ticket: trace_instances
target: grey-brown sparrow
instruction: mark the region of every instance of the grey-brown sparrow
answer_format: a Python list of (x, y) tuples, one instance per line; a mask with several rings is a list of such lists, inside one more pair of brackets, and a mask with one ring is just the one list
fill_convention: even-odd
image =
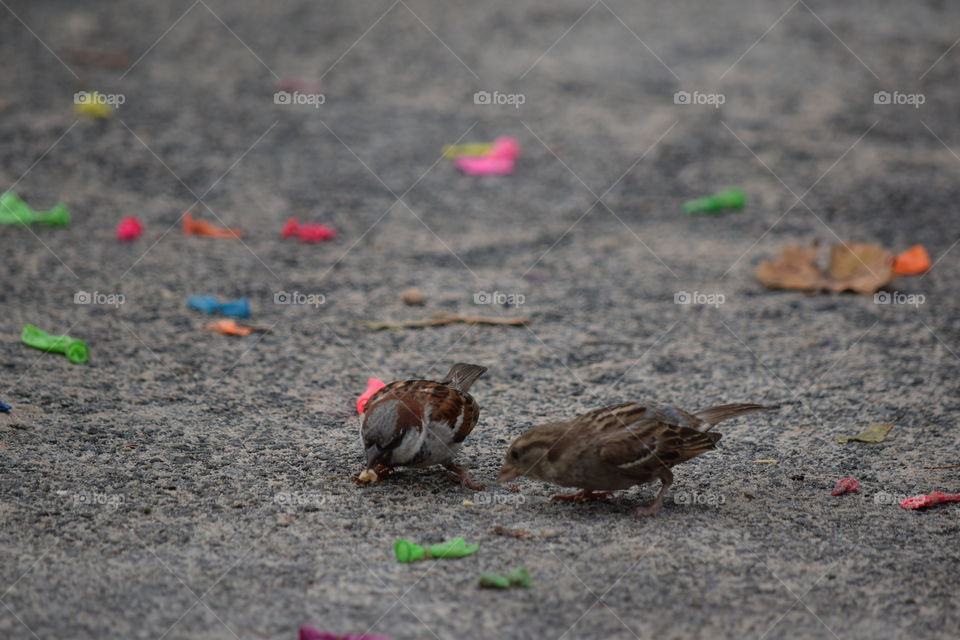
[(498, 482), (506, 482), (523, 475), (563, 486), (582, 488), (578, 494), (554, 498), (579, 502), (611, 495), (607, 491), (622, 489), (660, 479), (661, 487), (652, 503), (635, 511), (635, 515), (655, 515), (661, 508), (664, 495), (673, 482), (672, 467), (712, 449), (722, 434), (709, 431), (719, 422), (756, 411), (777, 409), (756, 404), (729, 404), (706, 409), (692, 414), (674, 407), (636, 404), (628, 402), (591, 411), (572, 420), (535, 426), (517, 438), (509, 447), (498, 477)]
[(367, 467), (381, 476), (398, 466), (424, 467), (436, 464), (442, 465), (465, 487), (475, 490), (483, 490), (482, 486), (474, 483), (467, 472), (453, 463), (453, 457), (476, 424), (479, 416), (479, 406), (467, 390), (488, 369), (476, 365), (459, 363), (454, 365), (442, 381), (410, 380), (394, 382), (385, 386), (370, 398), (364, 411), (361, 429), (361, 436), (367, 459)]

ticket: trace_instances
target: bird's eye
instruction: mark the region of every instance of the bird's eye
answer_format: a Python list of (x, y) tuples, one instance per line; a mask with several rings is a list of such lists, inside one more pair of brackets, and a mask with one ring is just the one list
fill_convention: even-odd
[(513, 460), (519, 460), (520, 458), (520, 449), (515, 449), (511, 450), (510, 455)]

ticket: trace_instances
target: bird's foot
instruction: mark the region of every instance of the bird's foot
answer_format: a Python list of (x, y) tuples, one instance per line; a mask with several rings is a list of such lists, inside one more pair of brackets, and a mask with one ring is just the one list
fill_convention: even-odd
[(571, 495), (555, 495), (551, 497), (551, 502), (571, 502), (579, 504), (592, 500), (600, 500), (611, 499), (614, 495), (610, 492), (595, 492), (591, 490), (583, 490), (579, 492)]
[(645, 516), (654, 516), (658, 514), (662, 507), (662, 498), (658, 496), (648, 505), (639, 507), (634, 511), (634, 515), (638, 517)]
[(485, 486), (474, 482), (466, 470), (452, 463), (443, 464), (443, 467), (448, 470), (447, 477), (452, 481), (468, 489), (475, 491), (481, 491), (485, 490)]

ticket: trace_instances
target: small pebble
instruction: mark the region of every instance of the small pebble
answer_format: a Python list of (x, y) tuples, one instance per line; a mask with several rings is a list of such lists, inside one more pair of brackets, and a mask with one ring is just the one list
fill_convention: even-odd
[(412, 287), (402, 291), (401, 298), (403, 303), (409, 306), (423, 306), (425, 303), (425, 295), (418, 287)]

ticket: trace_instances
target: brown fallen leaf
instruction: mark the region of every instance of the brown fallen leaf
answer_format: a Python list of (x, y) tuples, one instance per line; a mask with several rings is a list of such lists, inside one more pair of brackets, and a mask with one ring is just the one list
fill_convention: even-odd
[(822, 271), (816, 266), (815, 261), (819, 252), (819, 243), (815, 241), (811, 246), (797, 245), (790, 245), (784, 246), (775, 260), (765, 260), (761, 262), (756, 271), (756, 276), (763, 285), (772, 288), (780, 288), (804, 290), (817, 290), (825, 286), (826, 279)]
[(374, 322), (368, 321), (361, 323), (368, 328), (376, 330), (404, 328), (420, 328), (462, 323), (467, 324), (503, 325), (508, 326), (523, 326), (531, 322), (531, 318), (498, 318), (439, 313), (433, 315), (431, 319), (415, 321), (385, 322)]
[(868, 443), (878, 443), (884, 441), (889, 433), (892, 429), (894, 425), (887, 423), (879, 423), (870, 426), (854, 436), (838, 436), (837, 441), (842, 444), (852, 441), (856, 441)]
[(893, 269), (894, 257), (892, 253), (878, 246), (860, 243), (838, 243), (831, 248), (828, 270), (824, 272), (816, 263), (820, 251), (818, 242), (814, 242), (810, 246), (798, 245), (788, 245), (782, 248), (776, 259), (762, 261), (755, 272), (759, 282), (767, 287), (808, 291), (830, 291), (834, 292), (851, 291), (867, 294), (871, 294), (892, 281), (896, 276)]
[(832, 279), (831, 289), (836, 292), (849, 290), (865, 294), (873, 294), (881, 287), (891, 282), (895, 276), (893, 268), (895, 255), (879, 246), (859, 243), (841, 243), (831, 247), (829, 274)]

